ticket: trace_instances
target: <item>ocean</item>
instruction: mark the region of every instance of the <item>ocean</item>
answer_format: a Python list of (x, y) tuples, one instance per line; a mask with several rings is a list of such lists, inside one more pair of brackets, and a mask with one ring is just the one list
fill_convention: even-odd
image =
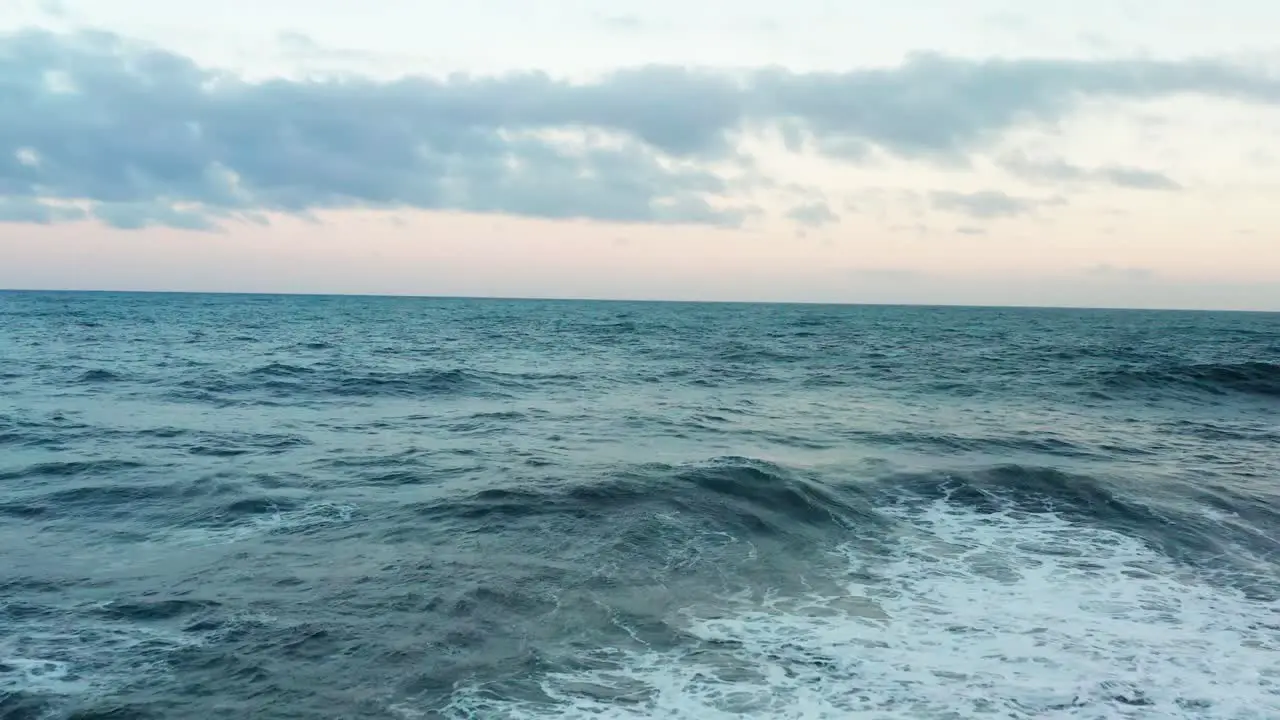
[(1280, 314), (159, 294), (0, 293), (0, 717), (7, 719), (294, 718), (428, 719), (643, 718), (830, 718), (1280, 718)]

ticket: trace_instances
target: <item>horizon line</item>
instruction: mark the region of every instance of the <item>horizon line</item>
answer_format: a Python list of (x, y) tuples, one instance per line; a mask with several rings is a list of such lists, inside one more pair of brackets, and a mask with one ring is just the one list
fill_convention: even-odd
[(442, 300), (513, 302), (613, 303), (709, 305), (795, 305), (821, 307), (866, 307), (889, 308), (1010, 310), (1056, 310), (1118, 312), (1135, 312), (1280, 314), (1280, 309), (1253, 309), (1060, 305), (880, 302), (864, 301), (748, 300), (735, 300), (652, 298), (615, 298), (580, 296), (564, 296), (440, 295), (409, 293), (253, 291), (116, 289), (104, 288), (0, 288), (0, 294), (90, 294), (113, 295), (179, 295), (204, 296), (393, 299)]

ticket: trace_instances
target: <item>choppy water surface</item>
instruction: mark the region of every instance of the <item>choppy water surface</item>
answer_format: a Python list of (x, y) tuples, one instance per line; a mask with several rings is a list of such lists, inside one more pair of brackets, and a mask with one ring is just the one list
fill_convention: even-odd
[(1136, 312), (12, 293), (0, 298), (0, 718), (806, 718), (1280, 718), (1280, 579), (1276, 562), (1280, 465), (1280, 315)]

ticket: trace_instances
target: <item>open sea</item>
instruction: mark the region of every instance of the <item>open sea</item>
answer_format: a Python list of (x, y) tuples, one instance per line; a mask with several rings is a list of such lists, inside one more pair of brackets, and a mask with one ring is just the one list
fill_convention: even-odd
[(1280, 314), (20, 292), (0, 294), (0, 719), (630, 719), (1280, 718)]

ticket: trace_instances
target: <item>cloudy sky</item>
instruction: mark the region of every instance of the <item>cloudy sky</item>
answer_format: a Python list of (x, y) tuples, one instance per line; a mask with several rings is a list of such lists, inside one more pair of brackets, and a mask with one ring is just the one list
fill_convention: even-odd
[(0, 5), (0, 287), (816, 301), (1280, 309), (1280, 40), (1280, 5), (1272, 0), (1088, 0), (1036, 7), (1004, 0), (847, 0), (733, 1), (434, 0), (229, 0), (199, 6), (160, 0), (5, 0)]

